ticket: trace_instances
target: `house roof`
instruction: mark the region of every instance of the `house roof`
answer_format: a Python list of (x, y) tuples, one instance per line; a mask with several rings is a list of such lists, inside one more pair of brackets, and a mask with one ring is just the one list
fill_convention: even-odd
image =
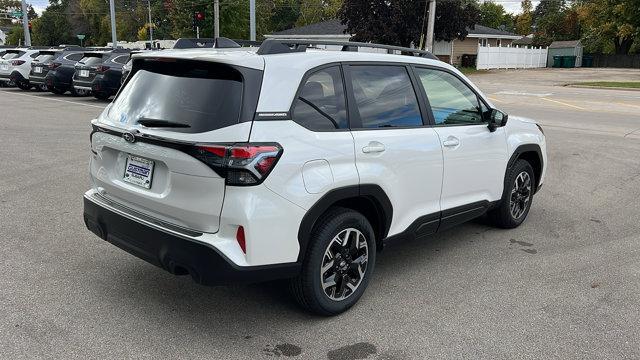
[(329, 20), (322, 22), (316, 23), (272, 33), (271, 35), (281, 36), (284, 35), (345, 35), (347, 29), (346, 25), (344, 25), (338, 20)]
[(477, 37), (502, 38), (519, 39), (520, 37), (519, 35), (506, 31), (492, 28), (476, 24), (473, 29), (471, 28), (467, 28), (468, 33), (468, 37)]
[(581, 46), (581, 44), (580, 40), (571, 40), (569, 41), (555, 41), (548, 47), (551, 48), (571, 48), (579, 46)]
[(533, 37), (531, 36), (525, 36), (521, 38), (514, 41), (513, 41), (512, 45), (531, 45), (533, 42)]

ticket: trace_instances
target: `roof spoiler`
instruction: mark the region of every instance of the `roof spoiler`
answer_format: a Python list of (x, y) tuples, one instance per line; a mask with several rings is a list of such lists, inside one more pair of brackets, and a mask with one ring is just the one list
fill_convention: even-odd
[(241, 40), (233, 40), (228, 38), (222, 37), (216, 38), (181, 38), (177, 40), (172, 49), (181, 49), (204, 48), (239, 48), (243, 45), (251, 45), (256, 46), (259, 42), (253, 42)]
[(298, 39), (268, 39), (263, 42), (256, 54), (263, 55), (300, 52), (304, 52), (309, 48), (316, 48), (323, 45), (336, 46), (341, 46), (341, 51), (353, 51), (357, 52), (361, 48), (384, 49), (389, 54), (398, 54), (402, 55), (407, 54), (431, 59), (438, 60), (432, 53), (424, 50), (388, 45), (370, 43), (339, 41), (311, 40)]

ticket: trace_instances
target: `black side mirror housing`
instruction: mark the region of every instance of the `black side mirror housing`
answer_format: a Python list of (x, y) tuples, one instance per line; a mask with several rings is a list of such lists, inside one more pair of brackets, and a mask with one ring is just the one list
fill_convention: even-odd
[(507, 124), (508, 118), (508, 114), (496, 109), (492, 109), (490, 115), (490, 117), (488, 123), (488, 127), (491, 132), (493, 132), (499, 127), (505, 126)]

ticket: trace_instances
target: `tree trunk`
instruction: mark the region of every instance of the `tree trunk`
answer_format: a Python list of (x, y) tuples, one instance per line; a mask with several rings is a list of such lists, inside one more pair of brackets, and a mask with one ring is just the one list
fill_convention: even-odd
[(624, 38), (622, 39), (618, 37), (614, 38), (615, 53), (619, 55), (624, 55), (628, 54), (633, 43), (634, 39), (632, 38)]

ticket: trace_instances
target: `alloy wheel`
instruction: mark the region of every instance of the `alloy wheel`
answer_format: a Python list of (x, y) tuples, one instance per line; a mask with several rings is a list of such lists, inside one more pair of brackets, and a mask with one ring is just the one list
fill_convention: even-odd
[(324, 294), (330, 299), (336, 301), (340, 301), (345, 299), (354, 294), (363, 281), (367, 268), (369, 252), (367, 241), (362, 232), (354, 228), (347, 228), (336, 235), (331, 241), (325, 251), (321, 265), (320, 278)]
[(531, 197), (531, 178), (528, 172), (522, 171), (516, 176), (510, 198), (510, 212), (513, 218), (517, 220), (524, 215), (528, 207)]

